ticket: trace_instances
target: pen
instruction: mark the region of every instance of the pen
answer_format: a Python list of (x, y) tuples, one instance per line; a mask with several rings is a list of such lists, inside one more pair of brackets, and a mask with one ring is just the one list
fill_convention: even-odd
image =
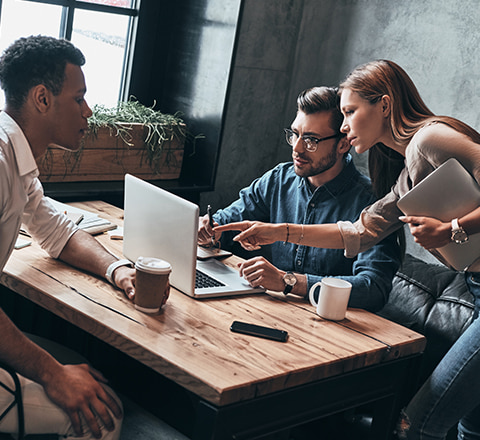
[(207, 207), (207, 212), (209, 220), (209, 223), (212, 228), (214, 227), (214, 224), (212, 215), (211, 211), (211, 207), (209, 204)]

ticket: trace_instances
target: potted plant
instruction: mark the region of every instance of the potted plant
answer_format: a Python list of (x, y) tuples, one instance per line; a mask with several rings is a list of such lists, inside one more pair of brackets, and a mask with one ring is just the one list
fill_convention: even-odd
[(184, 122), (178, 115), (165, 114), (144, 105), (133, 98), (112, 108), (96, 104), (92, 109), (93, 114), (89, 120), (89, 129), (78, 151), (69, 151), (55, 145), (49, 146), (45, 154), (37, 161), (40, 172), (40, 179), (45, 182), (57, 182), (123, 180), (126, 172), (148, 180), (162, 179), (160, 180), (175, 179), (179, 177), (183, 160), (185, 140), (191, 137)]

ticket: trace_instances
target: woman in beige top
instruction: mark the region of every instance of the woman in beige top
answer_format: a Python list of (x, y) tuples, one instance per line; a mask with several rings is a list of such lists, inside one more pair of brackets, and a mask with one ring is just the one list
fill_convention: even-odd
[[(468, 239), (468, 235), (480, 232), (480, 207), (451, 223), (427, 217), (404, 216), (397, 206), (398, 199), (449, 158), (454, 157), (480, 182), (480, 133), (455, 118), (434, 115), (423, 102), (414, 84), (403, 69), (391, 61), (379, 60), (357, 67), (340, 86), (340, 104), (344, 119), (342, 130), (358, 154), (369, 151), (369, 167), (373, 185), (380, 199), (363, 211), (356, 222), (339, 222), (335, 224), (307, 225), (268, 224), (257, 222), (243, 222), (217, 227), (217, 231), (232, 230), (243, 231), (235, 238), (248, 250), (277, 241), (284, 241), (325, 248), (345, 249), (346, 256), (351, 257), (369, 248), (389, 234), (396, 232), (401, 236), (402, 225), (408, 224), (415, 241), (441, 259), (434, 250), (453, 241), (460, 243)], [(446, 355), (407, 407), (399, 423), (398, 438), (419, 439), (445, 439), (449, 429), (458, 422), (459, 440), (480, 439), (480, 347), (480, 320), (476, 319), (480, 308), (480, 258), (465, 271), (467, 285), (475, 300), (475, 312), (473, 322)]]

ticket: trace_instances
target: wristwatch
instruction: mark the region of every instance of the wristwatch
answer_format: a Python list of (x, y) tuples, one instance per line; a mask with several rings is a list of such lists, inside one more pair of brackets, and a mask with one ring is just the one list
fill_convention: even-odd
[(133, 267), (133, 266), (132, 262), (126, 259), (120, 259), (110, 264), (106, 271), (105, 276), (105, 277), (113, 286), (117, 287), (113, 279), (113, 273), (118, 267), (125, 266)]
[(465, 231), (458, 223), (458, 218), (456, 218), (452, 220), (451, 225), (452, 228), (451, 233), (451, 240), (457, 244), (461, 244), (466, 243), (469, 239), (468, 235)]
[(287, 271), (283, 277), (283, 280), (285, 284), (285, 287), (283, 293), (286, 295), (292, 291), (293, 286), (297, 283), (297, 279), (293, 272), (288, 272)]

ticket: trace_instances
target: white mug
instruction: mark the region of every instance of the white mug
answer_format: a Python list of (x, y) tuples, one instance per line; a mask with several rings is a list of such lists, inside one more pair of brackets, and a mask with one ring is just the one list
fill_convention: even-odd
[[(309, 298), (312, 305), (316, 307), (317, 314), (325, 319), (337, 321), (344, 319), (346, 312), (352, 285), (348, 281), (336, 278), (323, 278), (322, 281), (315, 283), (311, 288), (309, 294)], [(315, 301), (314, 296), (315, 289), (320, 286), (320, 290), (317, 304)]]

